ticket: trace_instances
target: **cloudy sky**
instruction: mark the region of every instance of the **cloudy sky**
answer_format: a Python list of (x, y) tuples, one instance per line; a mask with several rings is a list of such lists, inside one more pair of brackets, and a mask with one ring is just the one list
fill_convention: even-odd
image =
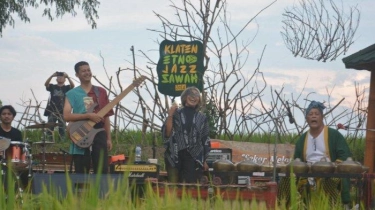
[[(158, 45), (155, 41), (160, 39), (156, 33), (146, 30), (152, 28), (160, 28), (160, 22), (153, 11), (164, 15), (173, 18), (174, 10), (169, 7), (171, 1), (165, 0), (152, 1), (148, 0), (129, 1), (125, 0), (101, 1), (99, 9), (98, 29), (92, 29), (80, 11), (75, 18), (67, 14), (61, 19), (57, 19), (52, 22), (42, 16), (42, 9), (27, 9), (31, 23), (23, 23), (15, 15), (16, 24), (14, 28), (7, 26), (3, 31), (3, 35), (0, 39), (0, 82), (2, 89), (0, 97), (4, 104), (13, 104), (20, 112), (24, 109), (20, 105), (22, 101), (35, 101), (34, 96), (40, 103), (45, 104), (49, 93), (45, 90), (44, 83), (48, 77), (56, 71), (63, 71), (68, 73), (78, 86), (73, 67), (76, 62), (83, 60), (89, 61), (94, 75), (105, 80), (104, 65), (109, 75), (114, 76), (119, 67), (123, 68), (132, 67), (130, 63), (132, 59), (130, 48), (134, 45), (138, 59), (141, 60), (141, 55), (137, 50), (142, 50), (149, 53), (156, 62)], [(354, 86), (355, 82), (368, 89), (370, 75), (369, 71), (358, 71), (345, 68), (341, 59), (345, 56), (341, 56), (335, 61), (325, 63), (293, 57), (285, 46), (280, 33), (282, 29), (282, 13), (286, 7), (296, 3), (292, 0), (279, 0), (258, 16), (254, 22), (246, 29), (246, 33), (253, 34), (258, 30), (256, 38), (250, 46), (251, 51), (249, 65), (254, 68), (258, 59), (261, 55), (263, 49), (266, 45), (261, 68), (269, 85), (277, 89), (285, 86), (285, 93), (300, 93), (304, 87), (309, 92), (315, 92), (317, 100), (326, 100), (327, 90), (332, 91), (333, 101), (338, 101), (345, 97), (344, 105), (351, 107), (354, 99)], [(344, 0), (345, 5), (357, 5), (361, 13), (361, 20), (354, 42), (346, 56), (356, 52), (361, 49), (374, 44), (375, 22), (375, 14), (373, 10), (375, 4), (374, 0)], [(273, 2), (269, 0), (261, 1), (236, 0), (229, 3), (228, 10), (234, 28), (245, 23), (263, 8)], [(138, 66), (145, 68), (147, 63), (138, 62)], [(106, 60), (103, 65), (101, 55)], [(123, 78), (125, 82), (129, 78)]]

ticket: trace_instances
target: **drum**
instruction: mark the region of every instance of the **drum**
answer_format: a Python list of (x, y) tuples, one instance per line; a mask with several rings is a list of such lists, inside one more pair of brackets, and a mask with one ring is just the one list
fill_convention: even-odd
[(28, 164), (30, 160), (29, 161), (30, 155), (30, 145), (27, 143), (15, 141), (11, 141), (10, 144), (9, 148), (5, 150), (5, 157), (6, 163), (9, 163), (13, 168), (18, 170), (27, 169)]

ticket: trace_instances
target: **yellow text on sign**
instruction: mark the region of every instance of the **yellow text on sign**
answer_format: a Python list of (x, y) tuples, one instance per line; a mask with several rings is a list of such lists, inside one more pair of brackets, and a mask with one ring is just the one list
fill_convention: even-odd
[(162, 74), (162, 81), (160, 82), (165, 83), (179, 84), (184, 83), (198, 83), (198, 75), (196, 74)]
[(164, 49), (164, 53), (167, 54), (187, 54), (191, 53), (196, 54), (198, 51), (198, 46), (197, 44), (193, 45), (187, 44), (179, 44), (177, 45), (165, 45)]

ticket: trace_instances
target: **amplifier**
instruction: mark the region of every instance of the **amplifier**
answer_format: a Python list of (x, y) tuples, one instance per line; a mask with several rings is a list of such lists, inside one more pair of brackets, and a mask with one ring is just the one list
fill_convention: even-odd
[(33, 194), (38, 194), (47, 192), (51, 195), (56, 196), (56, 198), (65, 198), (69, 191), (73, 191), (74, 195), (78, 194), (79, 195), (83, 193), (93, 189), (98, 190), (99, 197), (105, 199), (113, 186), (115, 190), (122, 186), (114, 184), (111, 188), (111, 183), (120, 183), (123, 179), (123, 175), (119, 174), (104, 174), (100, 175), (92, 174), (85, 174), (55, 173), (51, 174), (43, 173), (33, 173), (31, 181), (31, 190)]
[(206, 162), (209, 167), (211, 172), (213, 169), (213, 162), (222, 158), (223, 156), (228, 160), (232, 161), (232, 149), (228, 148), (213, 148), (215, 149), (211, 149), (211, 150), (206, 161)]
[(136, 183), (143, 183), (146, 178), (158, 178), (159, 174), (160, 166), (157, 164), (111, 164), (110, 167), (110, 173), (117, 174), (121, 173), (127, 175), (127, 177), (131, 180), (136, 180)]

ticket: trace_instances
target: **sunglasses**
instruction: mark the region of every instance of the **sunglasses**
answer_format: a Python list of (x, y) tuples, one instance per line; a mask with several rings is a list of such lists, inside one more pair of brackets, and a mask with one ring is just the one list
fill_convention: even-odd
[(195, 92), (190, 92), (188, 95), (188, 96), (193, 97), (200, 97), (200, 94)]

